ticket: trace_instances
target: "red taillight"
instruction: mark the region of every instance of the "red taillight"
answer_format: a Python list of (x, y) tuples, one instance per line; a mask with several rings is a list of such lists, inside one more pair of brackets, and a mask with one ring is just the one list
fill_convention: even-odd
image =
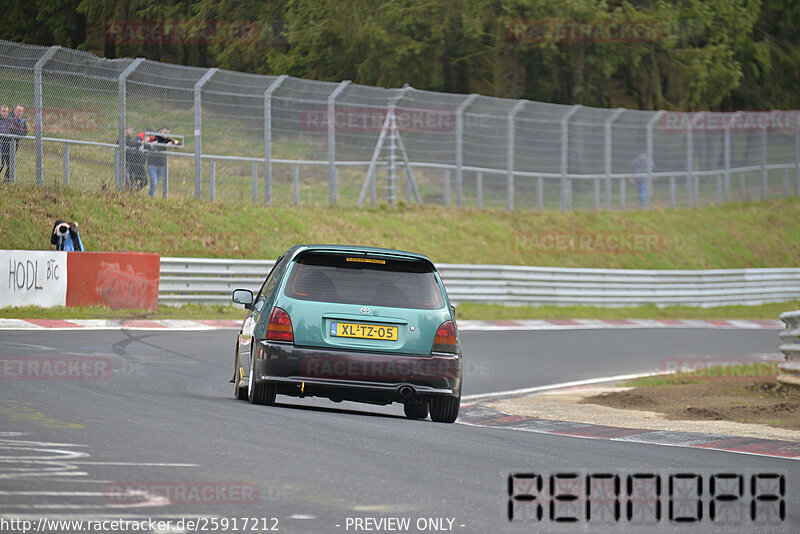
[(267, 334), (267, 339), (270, 340), (294, 342), (292, 324), (289, 315), (282, 309), (278, 307), (274, 307), (271, 312), (268, 325)]
[(458, 346), (454, 322), (449, 320), (441, 324), (438, 329), (435, 336), (433, 345), (432, 352), (437, 352), (458, 353)]

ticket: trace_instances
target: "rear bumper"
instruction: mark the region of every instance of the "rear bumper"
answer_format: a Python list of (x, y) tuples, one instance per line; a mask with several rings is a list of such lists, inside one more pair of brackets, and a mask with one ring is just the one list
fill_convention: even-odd
[(456, 396), (460, 394), (462, 369), (460, 354), (407, 355), (297, 347), (290, 344), (262, 341), (256, 345), (255, 381), (273, 383), (278, 386), (278, 393), (299, 396), (322, 396), (337, 400), (354, 400), (384, 404), (392, 402), (406, 402), (415, 398), (445, 395)]

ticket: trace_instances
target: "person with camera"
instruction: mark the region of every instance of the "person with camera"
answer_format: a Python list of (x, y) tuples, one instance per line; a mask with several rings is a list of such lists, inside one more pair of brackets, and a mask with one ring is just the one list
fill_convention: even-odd
[[(4, 168), (8, 169), (10, 166), (10, 143), (11, 139), (8, 136), (11, 126), (9, 114), (9, 107), (3, 104), (0, 108), (0, 173)], [(9, 181), (8, 176), (5, 181)], [(6, 170), (6, 174), (8, 174), (8, 170)]]
[(147, 183), (147, 179), (145, 173), (145, 156), (143, 152), (143, 148), (142, 139), (138, 136), (134, 136), (134, 128), (129, 125), (126, 129), (125, 146), (126, 150), (125, 155), (125, 159), (127, 174), (127, 186), (132, 190), (141, 191)]
[(178, 143), (168, 137), (170, 130), (169, 126), (162, 126), (158, 133), (162, 135), (153, 136), (147, 143), (148, 154), (147, 161), (147, 171), (150, 177), (149, 197), (153, 197), (157, 186), (160, 179), (166, 176), (166, 168), (167, 162), (165, 152), (168, 145), (175, 145)]
[(63, 220), (59, 219), (55, 222), (51, 236), (51, 244), (56, 245), (56, 250), (61, 251), (85, 251), (78, 230), (78, 222), (69, 223)]

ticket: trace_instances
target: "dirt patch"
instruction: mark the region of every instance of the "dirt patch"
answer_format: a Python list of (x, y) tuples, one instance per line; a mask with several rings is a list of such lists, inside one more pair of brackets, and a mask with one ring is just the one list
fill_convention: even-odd
[(668, 384), (639, 387), (626, 391), (605, 393), (584, 398), (580, 402), (600, 405), (617, 409), (653, 411), (663, 414), (666, 419), (674, 420), (721, 421), (766, 425), (791, 430), (800, 430), (800, 394), (775, 382), (773, 378), (754, 378), (745, 381), (738, 377), (716, 377), (691, 383)]

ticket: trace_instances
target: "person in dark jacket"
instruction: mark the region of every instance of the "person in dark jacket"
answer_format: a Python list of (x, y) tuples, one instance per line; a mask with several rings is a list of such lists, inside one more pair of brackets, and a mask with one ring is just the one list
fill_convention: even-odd
[[(28, 132), (28, 129), (26, 121), (23, 117), (24, 107), (20, 105), (16, 105), (13, 110), (13, 114), (8, 117), (5, 122), (6, 122), (9, 134), (20, 137), (26, 136)], [(8, 138), (9, 145), (8, 149), (9, 159), (9, 163), (6, 168), (5, 177), (5, 181), (11, 181), (9, 174), (11, 168), (10, 161), (10, 157), (12, 149), (15, 156), (19, 145), (20, 139)]]
[(85, 250), (78, 232), (78, 222), (69, 223), (58, 218), (55, 222), (51, 236), (51, 244), (56, 245), (56, 250), (61, 251), (83, 251)]
[[(166, 175), (166, 166), (167, 164), (165, 152), (168, 145), (177, 144), (175, 141), (161, 135), (156, 135), (147, 144), (148, 153), (147, 162), (147, 171), (150, 177), (150, 183), (149, 196), (153, 197), (157, 186), (160, 179)], [(169, 126), (162, 126), (158, 133), (167, 135), (170, 131)]]
[(7, 105), (2, 105), (0, 108), (0, 172), (2, 172), (3, 168), (10, 166), (10, 138), (3, 134), (10, 134), (10, 126), (9, 109)]
[(126, 147), (125, 159), (127, 172), (127, 186), (133, 190), (137, 191), (141, 191), (147, 183), (147, 179), (145, 173), (145, 155), (143, 152), (143, 145), (140, 136), (134, 136), (134, 131), (133, 127), (127, 126), (126, 131), (125, 145)]

